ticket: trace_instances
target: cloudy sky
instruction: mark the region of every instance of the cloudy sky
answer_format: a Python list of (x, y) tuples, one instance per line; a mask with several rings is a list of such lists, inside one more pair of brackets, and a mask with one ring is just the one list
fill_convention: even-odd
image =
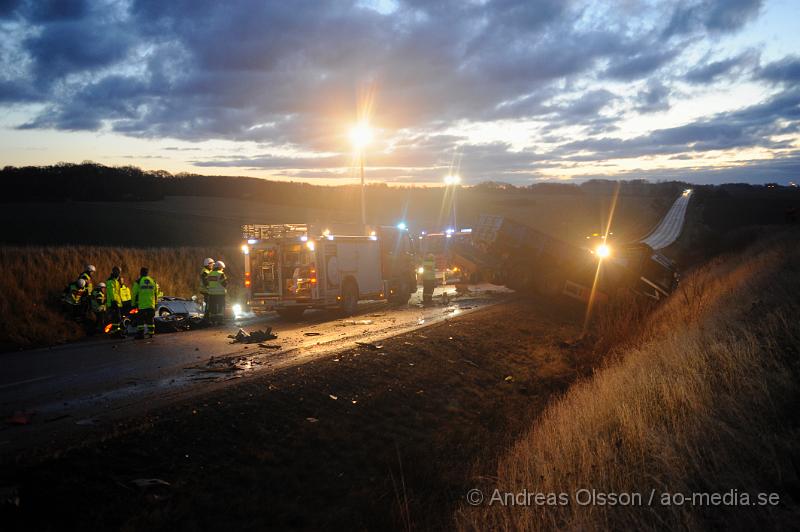
[(444, 0), (270, 1), (145, 0), (0, 0), (0, 164), (20, 165), (83, 161), (208, 174), (230, 174), (344, 184), (356, 176), (347, 130), (361, 115), (367, 115), (375, 136), (366, 153), (368, 180), (404, 183), (438, 183), (454, 164), (467, 183), (490, 180), (524, 184), (545, 180), (608, 177), (663, 179), (678, 178), (696, 182), (781, 181), (800, 179), (800, 3), (796, 0), (606, 0)]

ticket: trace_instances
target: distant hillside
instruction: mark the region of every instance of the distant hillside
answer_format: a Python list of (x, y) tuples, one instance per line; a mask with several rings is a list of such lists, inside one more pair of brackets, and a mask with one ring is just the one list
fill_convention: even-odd
[[(110, 167), (88, 162), (40, 167), (6, 167), (0, 170), (0, 181), (9, 193), (2, 196), (0, 241), (7, 244), (148, 246), (185, 246), (232, 245), (239, 241), (241, 223), (309, 222), (314, 223), (348, 223), (360, 220), (360, 191), (358, 185), (321, 186), (304, 183), (272, 181), (249, 177), (207, 176), (141, 170), (134, 167)], [(663, 182), (594, 180), (581, 183), (539, 183), (524, 187), (494, 182), (459, 187), (455, 195), (456, 224), (462, 227), (473, 225), (481, 213), (501, 214), (565, 239), (579, 239), (604, 227), (617, 186), (619, 193), (613, 229), (616, 235), (635, 239), (657, 222), (687, 183)], [(797, 189), (756, 187), (747, 185), (693, 186), (697, 193), (694, 203), (703, 209), (694, 213), (717, 231), (740, 225), (783, 223), (785, 209), (797, 204)], [(442, 229), (453, 224), (452, 193), (442, 187), (391, 186), (375, 182), (366, 188), (368, 223), (394, 224), (404, 220), (413, 231)]]

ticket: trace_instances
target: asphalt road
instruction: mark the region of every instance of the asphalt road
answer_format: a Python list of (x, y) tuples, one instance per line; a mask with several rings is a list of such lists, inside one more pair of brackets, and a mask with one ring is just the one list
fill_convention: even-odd
[(691, 190), (686, 190), (676, 200), (665, 216), (652, 232), (641, 241), (655, 250), (659, 250), (667, 247), (676, 241), (680, 235), (684, 224), (686, 211), (692, 194)]
[[(453, 286), (437, 288), (436, 296), (448, 292), (449, 302), (437, 297), (437, 304), (427, 307), (421, 305), (421, 289), (406, 307), (391, 307), (385, 302), (361, 303), (358, 315), (345, 319), (330, 311), (309, 311), (301, 322), (293, 323), (282, 321), (272, 314), (221, 327), (160, 335), (150, 340), (116, 340), (100, 339), (56, 347), (0, 355), (3, 370), (0, 374), (0, 412), (7, 420), (0, 428), (0, 455), (44, 441), (52, 441), (117, 420), (159, 404), (164, 404), (193, 393), (200, 393), (264, 371), (271, 371), (299, 364), (352, 347), (358, 342), (376, 343), (385, 338), (424, 327), (463, 313), (480, 309), (501, 301), (507, 289), (490, 285), (471, 286), (469, 294), (456, 296)], [(240, 326), (249, 331), (271, 327), (278, 338), (263, 343), (280, 348), (269, 348), (232, 342), (228, 335), (235, 334)]]

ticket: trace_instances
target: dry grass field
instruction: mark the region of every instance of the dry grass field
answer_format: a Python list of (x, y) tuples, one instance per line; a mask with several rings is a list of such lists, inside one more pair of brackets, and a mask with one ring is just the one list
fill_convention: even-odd
[(0, 285), (3, 295), (0, 301), (0, 347), (30, 347), (48, 345), (81, 338), (85, 334), (82, 328), (63, 313), (59, 301), (63, 288), (81, 273), (87, 262), (97, 267), (96, 283), (105, 280), (114, 265), (119, 265), (129, 287), (138, 276), (140, 267), (147, 266), (164, 294), (185, 297), (196, 294), (203, 259), (208, 256), (225, 261), (234, 286), (242, 277), (243, 266), (238, 248), (119, 248), (87, 246), (27, 247), (0, 246), (0, 260), (5, 270)]
[[(456, 516), (460, 530), (569, 530), (736, 529), (772, 528), (797, 522), (798, 400), (800, 396), (800, 369), (797, 357), (800, 347), (800, 300), (800, 249), (796, 247), (798, 235), (794, 230), (760, 241), (738, 255), (718, 257), (687, 276), (675, 297), (651, 313), (632, 338), (613, 353), (605, 367), (574, 387), (547, 409), (526, 434), (500, 458), (496, 471), (478, 472), (477, 485), (485, 495), (485, 504), (473, 508), (463, 504)], [(777, 493), (781, 500), (778, 506), (732, 506), (705, 504), (700, 494), (696, 504), (664, 504), (664, 494), (730, 493), (734, 490), (756, 502), (758, 492)], [(496, 489), (501, 493), (567, 493), (569, 505), (512, 506), (489, 502)], [(641, 493), (642, 505), (578, 505), (574, 496), (580, 489), (608, 493)]]

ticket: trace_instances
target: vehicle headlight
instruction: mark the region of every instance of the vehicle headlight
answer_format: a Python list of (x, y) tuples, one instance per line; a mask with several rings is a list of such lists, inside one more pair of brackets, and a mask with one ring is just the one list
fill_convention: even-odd
[(242, 306), (239, 304), (235, 304), (232, 306), (232, 310), (235, 317), (239, 317), (242, 313)]

